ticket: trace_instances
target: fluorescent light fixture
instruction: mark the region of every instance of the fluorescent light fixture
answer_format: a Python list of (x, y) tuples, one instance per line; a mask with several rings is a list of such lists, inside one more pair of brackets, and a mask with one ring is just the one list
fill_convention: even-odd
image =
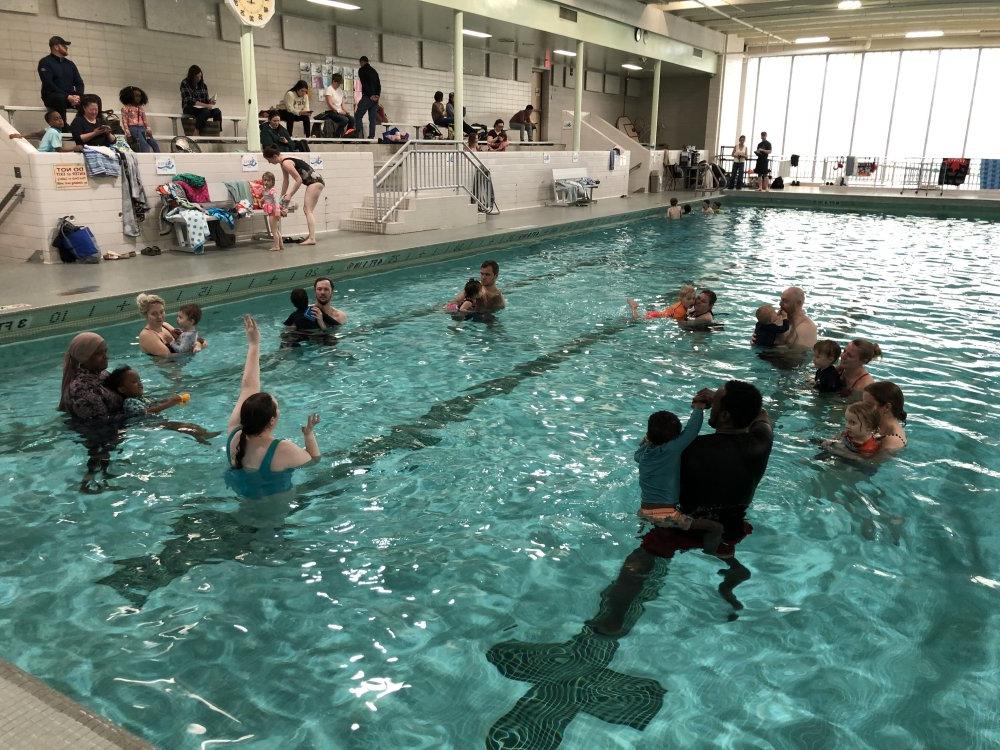
[(794, 41), (795, 44), (807, 44), (824, 43), (830, 41), (830, 37), (826, 36), (816, 36), (812, 37), (804, 37), (796, 38)]
[(552, 51), (555, 54), (571, 57), (575, 57), (577, 52), (565, 50), (556, 49)]
[(856, 10), (861, 8), (862, 4), (861, 0), (841, 0), (838, 5), (838, 9), (843, 10)]
[(640, 66), (629, 63), (625, 63), (620, 66), (626, 69), (636, 71), (641, 71), (643, 68)]
[(357, 10), (361, 9), (359, 6), (337, 0), (307, 0), (310, 2), (316, 4), (343, 10)]
[(944, 35), (944, 32), (939, 30), (933, 30), (931, 31), (912, 31), (905, 34), (905, 38), (929, 38), (940, 37)]
[(463, 34), (473, 37), (480, 38), (490, 38), (492, 35), (488, 33), (467, 29), (463, 29)]

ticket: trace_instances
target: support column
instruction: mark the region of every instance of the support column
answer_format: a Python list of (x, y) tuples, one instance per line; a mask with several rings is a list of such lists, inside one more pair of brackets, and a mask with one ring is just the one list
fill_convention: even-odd
[(246, 25), (241, 25), (241, 34), (240, 38), (244, 99), (246, 106), (246, 139), (248, 152), (257, 152), (261, 151), (260, 133), (258, 125), (258, 104), (256, 80), (256, 72), (253, 33), (253, 27)]
[(653, 73), (651, 114), (649, 138), (649, 146), (652, 150), (656, 148), (656, 142), (658, 119), (658, 112), (660, 88), (661, 66), (661, 60), (656, 60), (654, 64)]
[(585, 52), (585, 46), (583, 41), (578, 41), (576, 48), (576, 56), (575, 60), (576, 68), (574, 116), (573, 139), (573, 151), (578, 152), (581, 150), (582, 115), (582, 106), (586, 69), (584, 56)]
[(463, 32), (464, 20), (464, 13), (460, 11), (454, 11), (454, 58), (453, 63), (454, 79), (453, 83), (454, 97), (454, 131), (456, 140), (463, 140), (463, 114), (464, 40)]

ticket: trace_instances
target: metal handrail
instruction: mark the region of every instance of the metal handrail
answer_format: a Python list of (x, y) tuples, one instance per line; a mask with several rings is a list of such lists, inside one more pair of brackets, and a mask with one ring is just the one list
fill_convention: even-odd
[(410, 141), (379, 169), (373, 179), (373, 195), (374, 221), (379, 224), (384, 224), (411, 194), (417, 194), (422, 190), (453, 189), (456, 193), (465, 192), (486, 212), (493, 208), (492, 178), (489, 170), (475, 154), (462, 143), (433, 141)]
[(25, 192), (23, 186), (19, 183), (15, 183), (8, 191), (0, 202), (0, 224), (2, 224), (10, 213), (20, 202), (24, 198)]

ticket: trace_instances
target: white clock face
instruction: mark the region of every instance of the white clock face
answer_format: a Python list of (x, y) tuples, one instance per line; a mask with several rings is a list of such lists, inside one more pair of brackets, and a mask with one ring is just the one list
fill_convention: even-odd
[(232, 9), (242, 23), (253, 26), (262, 27), (274, 16), (276, 0), (226, 0), (226, 4)]

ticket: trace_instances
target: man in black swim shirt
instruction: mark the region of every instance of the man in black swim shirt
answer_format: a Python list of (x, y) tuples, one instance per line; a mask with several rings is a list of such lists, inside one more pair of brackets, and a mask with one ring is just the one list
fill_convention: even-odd
[[(744, 518), (756, 489), (766, 470), (773, 440), (772, 422), (762, 407), (761, 393), (751, 384), (731, 379), (716, 391), (701, 390), (692, 401), (710, 405), (709, 424), (716, 432), (698, 436), (682, 453), (678, 509), (686, 515), (714, 520), (724, 525), (723, 540), (715, 554), (728, 565), (718, 591), (736, 609), (743, 608), (732, 592), (735, 587), (749, 578), (751, 573), (735, 558), (735, 546), (754, 529)], [(645, 586), (659, 558), (670, 559), (677, 553), (702, 547), (702, 532), (657, 526), (643, 537), (641, 545), (627, 557), (616, 580), (602, 593), (601, 612), (588, 623), (598, 632), (612, 636), (619, 635), (631, 607), (654, 597), (659, 585)]]

